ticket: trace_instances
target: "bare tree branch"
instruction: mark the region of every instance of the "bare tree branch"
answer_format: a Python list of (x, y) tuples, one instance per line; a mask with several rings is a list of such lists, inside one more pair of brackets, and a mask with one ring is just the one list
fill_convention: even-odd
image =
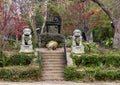
[(112, 21), (115, 26), (116, 24), (116, 18), (115, 18), (113, 13), (111, 11), (107, 6), (103, 4), (101, 0), (91, 0), (100, 6), (109, 17)]

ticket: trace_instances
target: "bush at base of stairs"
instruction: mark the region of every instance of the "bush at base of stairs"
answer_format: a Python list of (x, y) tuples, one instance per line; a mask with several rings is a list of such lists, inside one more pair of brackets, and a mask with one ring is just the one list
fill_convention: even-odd
[(93, 67), (89, 68), (91, 67), (87, 68), (82, 68), (78, 70), (74, 67), (66, 67), (64, 72), (65, 74), (66, 79), (69, 80), (87, 80), (85, 81), (89, 80), (87, 81), (101, 80), (120, 80), (120, 69), (103, 69), (98, 67), (96, 68), (91, 68)]
[(10, 81), (8, 80), (15, 81), (19, 81), (24, 79), (28, 79), (33, 80), (38, 79), (40, 75), (39, 68), (37, 67), (33, 67), (27, 66), (29, 67), (19, 66), (15, 66), (11, 67), (8, 67), (0, 68), (0, 80), (6, 80)]
[(65, 67), (64, 73), (67, 80), (71, 80), (80, 79), (82, 78), (81, 74), (77, 71), (76, 72), (76, 68), (74, 67)]

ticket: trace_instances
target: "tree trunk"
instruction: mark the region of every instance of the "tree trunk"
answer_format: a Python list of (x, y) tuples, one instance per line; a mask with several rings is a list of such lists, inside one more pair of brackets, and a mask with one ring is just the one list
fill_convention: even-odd
[(18, 45), (18, 35), (16, 35), (16, 42)]
[(34, 35), (34, 39), (37, 45), (37, 39), (38, 41), (37, 36), (36, 27), (35, 16), (32, 16), (31, 19), (31, 24)]
[(87, 42), (92, 43), (93, 41), (93, 35), (91, 31), (90, 33), (86, 34), (86, 36)]
[(44, 21), (42, 26), (41, 33), (43, 33), (46, 22), (47, 18), (47, 11), (48, 1), (50, 0), (46, 0), (44, 4), (44, 9), (45, 7), (44, 14)]
[(114, 35), (113, 44), (113, 48), (117, 48), (120, 47), (120, 18), (116, 19), (114, 16), (114, 15), (111, 11), (111, 10), (106, 7), (107, 6), (100, 1), (102, 0), (91, 0), (100, 6), (103, 10), (109, 17), (113, 23), (114, 29)]
[(114, 38), (113, 44), (113, 48), (117, 48), (120, 47), (120, 18), (115, 27)]

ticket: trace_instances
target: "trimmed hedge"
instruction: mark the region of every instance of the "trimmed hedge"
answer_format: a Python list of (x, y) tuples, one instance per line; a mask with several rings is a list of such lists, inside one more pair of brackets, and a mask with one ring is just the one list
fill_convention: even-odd
[(27, 65), (31, 64), (31, 63), (33, 60), (33, 54), (29, 55), (24, 53), (20, 53), (16, 54), (10, 57), (8, 61), (8, 65)]
[(73, 59), (76, 65), (78, 66), (82, 65), (80, 66), (89, 66), (87, 67), (92, 66), (102, 66), (107, 67), (112, 66), (115, 67), (113, 66), (117, 67), (120, 67), (120, 55), (118, 54), (100, 54), (102, 55), (98, 54), (83, 54), (80, 56), (74, 55), (76, 54), (71, 54), (71, 56)]
[(39, 68), (37, 67), (30, 67), (18, 66), (14, 66), (12, 67), (8, 67), (0, 68), (0, 80), (6, 80), (19, 81), (24, 79), (28, 79), (33, 80), (38, 79), (40, 75)]
[[(120, 80), (120, 69), (107, 69), (96, 67), (98, 68), (85, 68), (86, 77), (87, 75), (88, 77), (91, 81), (92, 80)], [(88, 75), (89, 75), (90, 76), (88, 76)]]
[[(33, 54), (32, 54), (19, 53), (14, 55), (13, 55), (9, 57), (6, 57), (3, 53), (1, 57), (0, 55), (0, 67), (4, 67), (10, 65), (8, 66), (13, 65), (28, 65), (32, 63), (34, 57)], [(0, 53), (1, 55), (1, 51)]]
[(49, 41), (54, 40), (52, 41), (57, 41), (59, 45), (60, 44), (64, 43), (64, 36), (60, 34), (56, 34), (48, 33), (43, 33), (45, 34), (40, 34), (40, 38), (39, 36), (40, 39), (39, 39), (41, 43), (41, 46), (39, 47), (46, 47), (46, 45)]
[(110, 70), (106, 69), (103, 69), (99, 67), (95, 68), (89, 68), (91, 67), (86, 68), (82, 68), (82, 70), (77, 70), (77, 68), (73, 67), (66, 67), (65, 70), (65, 76), (67, 80), (80, 80), (87, 81), (102, 80), (120, 80), (120, 69), (108, 69)]

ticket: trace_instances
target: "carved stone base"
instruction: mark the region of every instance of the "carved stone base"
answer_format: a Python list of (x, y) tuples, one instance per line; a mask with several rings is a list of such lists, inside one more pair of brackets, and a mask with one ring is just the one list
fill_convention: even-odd
[(33, 50), (33, 46), (31, 45), (21, 45), (20, 51), (18, 52), (23, 52), (27, 53), (34, 52)]
[(84, 46), (72, 46), (72, 53), (79, 54), (84, 53)]

